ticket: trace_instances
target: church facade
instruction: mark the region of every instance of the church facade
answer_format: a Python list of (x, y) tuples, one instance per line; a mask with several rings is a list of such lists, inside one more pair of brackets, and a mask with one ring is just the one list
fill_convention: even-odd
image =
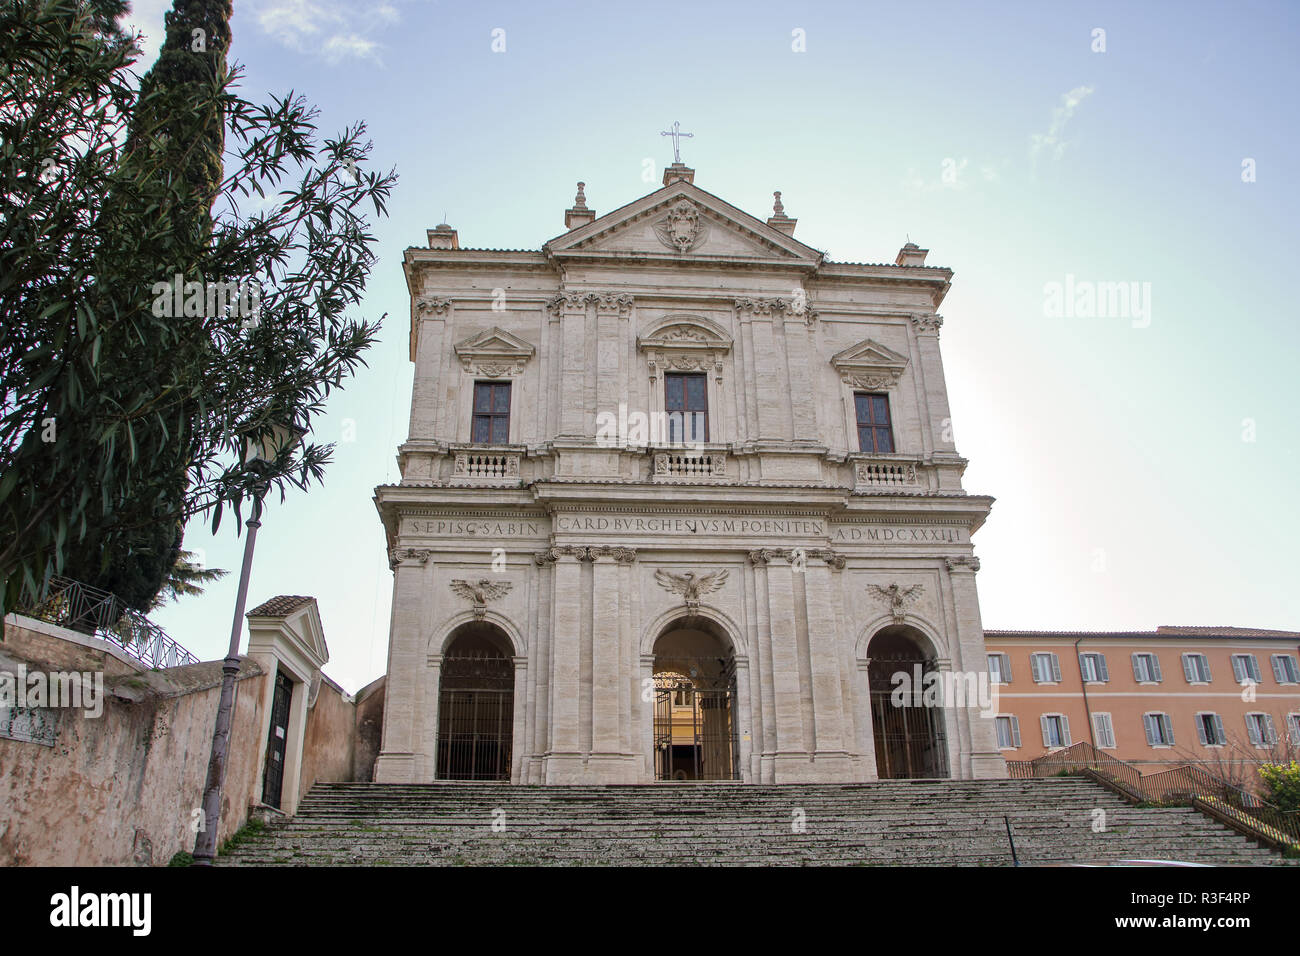
[(410, 357), (415, 367), (408, 440), (399, 447), (401, 482), (375, 491), (395, 578), (379, 781), (492, 780), (545, 784), (720, 780), (760, 783), (865, 781), (885, 777), (1004, 777), (991, 704), (972, 689), (987, 669), (971, 538), (993, 503), (962, 488), (965, 461), (954, 447), (938, 337), (951, 271), (925, 264), (926, 251), (908, 242), (891, 265), (836, 263), (797, 239), (778, 192), (772, 216), (761, 221), (695, 185), (693, 170), (674, 162), (660, 189), (598, 218), (580, 188), (561, 235), (534, 252), (460, 248), (457, 231), (443, 224), (403, 258), (411, 302)]

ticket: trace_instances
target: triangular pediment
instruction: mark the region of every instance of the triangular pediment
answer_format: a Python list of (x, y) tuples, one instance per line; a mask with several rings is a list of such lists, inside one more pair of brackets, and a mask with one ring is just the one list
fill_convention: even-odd
[(865, 339), (835, 354), (830, 361), (839, 374), (843, 382), (854, 387), (871, 388), (887, 388), (897, 383), (908, 363), (908, 358), (871, 339)]
[(474, 334), (454, 345), (454, 350), (466, 370), (494, 376), (519, 374), (525, 362), (535, 354), (535, 347), (515, 334), (497, 327)]
[(775, 263), (799, 264), (805, 262), (811, 267), (821, 261), (823, 253), (796, 240), (691, 183), (678, 181), (551, 240), (543, 248), (557, 258), (598, 258), (634, 255), (666, 259), (743, 260), (764, 260)]

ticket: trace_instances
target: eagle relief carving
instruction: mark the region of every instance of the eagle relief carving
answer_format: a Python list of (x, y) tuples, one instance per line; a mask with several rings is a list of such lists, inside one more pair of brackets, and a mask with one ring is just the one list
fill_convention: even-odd
[(715, 571), (697, 576), (693, 571), (679, 574), (661, 568), (655, 571), (655, 580), (668, 592), (682, 594), (688, 608), (698, 608), (702, 596), (717, 590), (724, 585), (730, 572), (726, 569)]
[(468, 581), (464, 579), (453, 579), (450, 583), (451, 589), (457, 594), (471, 601), (473, 605), (473, 611), (476, 618), (482, 619), (486, 613), (486, 604), (503, 596), (511, 590), (512, 586), (511, 582), (495, 582), (490, 579), (483, 578), (475, 581)]
[(868, 586), (868, 592), (879, 601), (888, 604), (895, 621), (900, 623), (905, 619), (906, 609), (918, 601), (924, 589), (922, 585), (914, 585), (904, 588), (895, 583), (884, 588), (874, 585)]

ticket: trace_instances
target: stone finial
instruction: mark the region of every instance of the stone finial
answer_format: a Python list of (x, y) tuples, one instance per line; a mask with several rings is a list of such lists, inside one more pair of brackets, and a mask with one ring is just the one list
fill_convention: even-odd
[(427, 230), (428, 246), (432, 249), (459, 249), (458, 232), (444, 221), (432, 230)]
[(596, 217), (595, 213), (587, 207), (585, 193), (585, 182), (577, 182), (577, 191), (574, 202), (574, 206), (567, 210), (565, 214), (565, 221), (566, 229), (571, 230), (592, 222)]
[(896, 266), (924, 266), (929, 250), (921, 248), (909, 240), (900, 250), (896, 258)]
[(693, 184), (693, 179), (695, 174), (695, 170), (679, 162), (675, 162), (664, 170), (663, 179), (663, 185), (667, 186), (674, 182), (681, 181)]
[(774, 191), (774, 197), (773, 216), (766, 221), (768, 225), (788, 236), (792, 236), (797, 220), (787, 216), (781, 198), (781, 191)]

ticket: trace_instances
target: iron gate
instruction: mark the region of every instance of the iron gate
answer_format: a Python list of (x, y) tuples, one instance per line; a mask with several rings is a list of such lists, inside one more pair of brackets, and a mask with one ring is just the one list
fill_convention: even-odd
[(739, 780), (737, 734), (734, 708), (735, 680), (729, 666), (720, 680), (693, 678), (673, 673), (655, 674), (656, 696), (654, 719), (654, 740), (656, 780)]
[[(918, 704), (913, 690), (918, 674), (921, 678), (937, 669), (933, 661), (914, 657), (873, 657), (869, 669), (870, 698), (878, 777), (883, 778), (944, 778), (948, 776), (944, 707)], [(897, 705), (894, 692), (899, 686), (892, 675), (901, 672), (909, 675), (902, 706)]]
[(446, 780), (510, 780), (511, 767), (513, 712), (514, 664), (508, 656), (486, 652), (451, 653), (443, 657), (439, 701), (439, 725), (436, 778)]

